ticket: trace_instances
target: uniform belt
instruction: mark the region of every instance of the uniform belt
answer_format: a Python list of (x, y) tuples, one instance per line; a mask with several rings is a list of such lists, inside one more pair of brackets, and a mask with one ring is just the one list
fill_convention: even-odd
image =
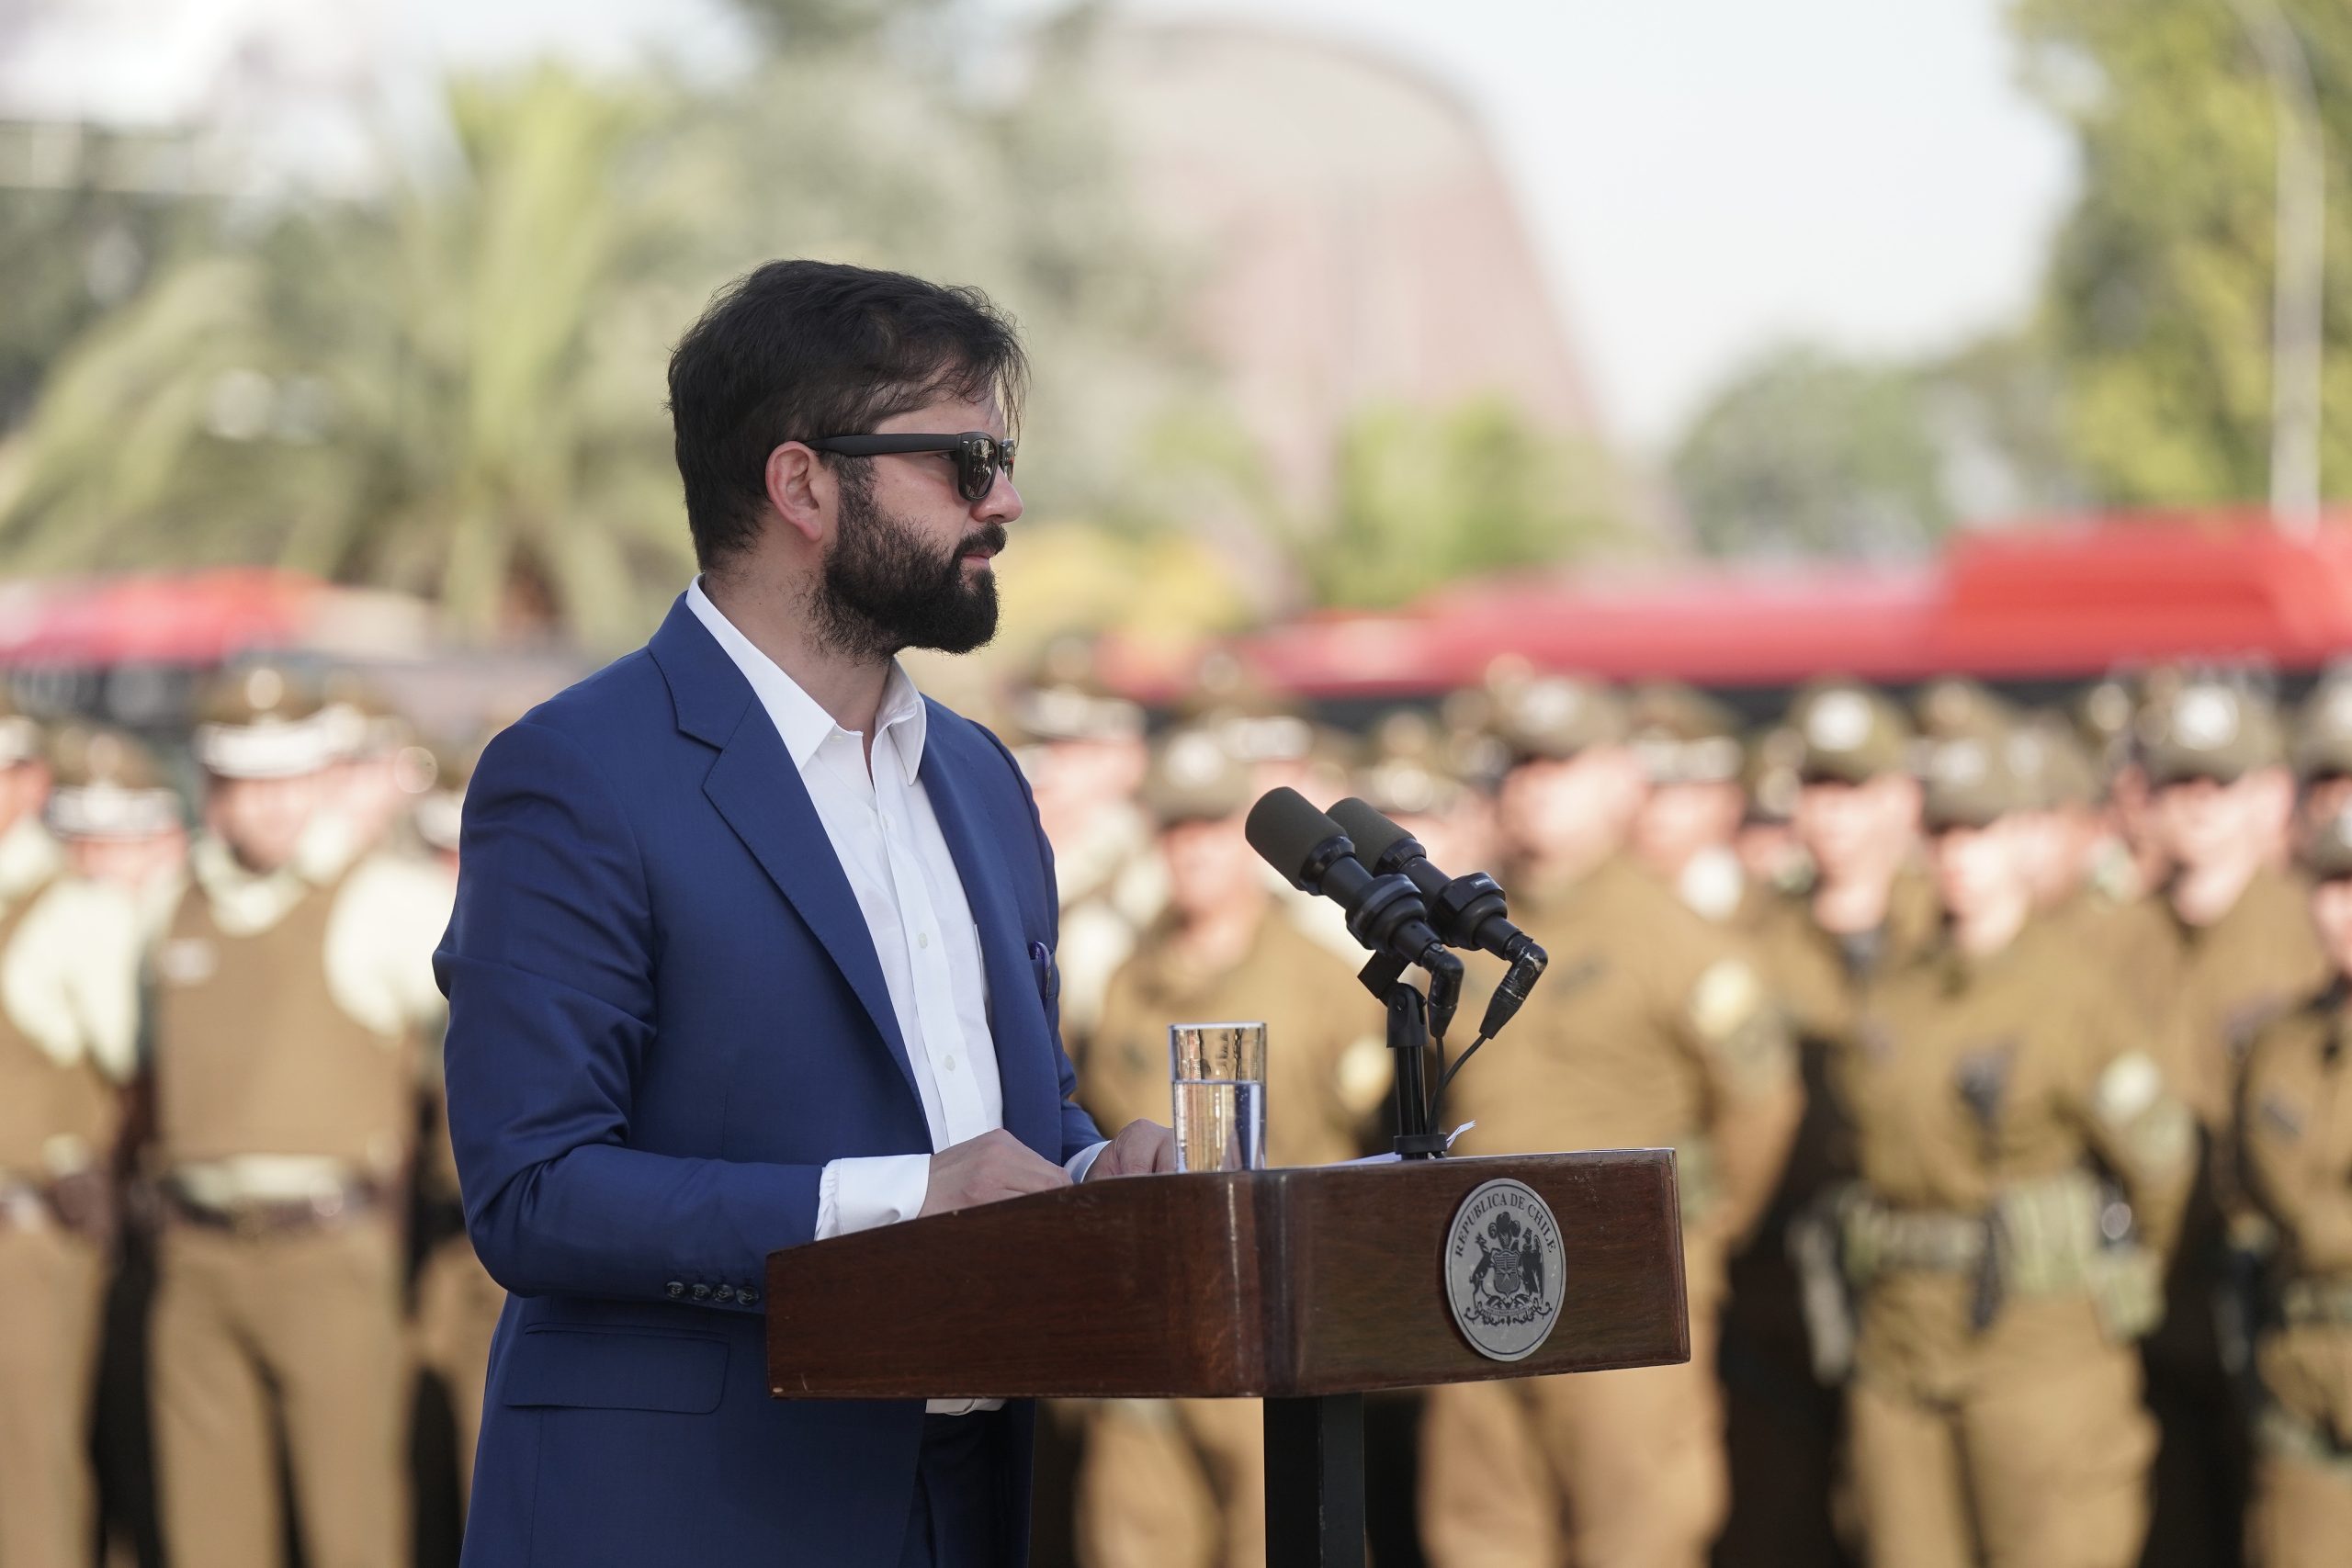
[(1977, 1269), (1984, 1255), (1988, 1228), (1984, 1217), (1952, 1212), (1894, 1210), (1873, 1206), (1858, 1212), (1849, 1234), (1849, 1247), (1860, 1246), (1875, 1263), (1877, 1270), (1914, 1270), (1968, 1273)]
[(2305, 1279), (2290, 1280), (2281, 1290), (2279, 1303), (2281, 1319), (2289, 1325), (2352, 1325), (2352, 1279)]
[(175, 1217), (183, 1223), (248, 1236), (311, 1231), (336, 1227), (368, 1216), (384, 1207), (385, 1194), (380, 1188), (364, 1184), (345, 1185), (296, 1199), (242, 1199), (224, 1206), (198, 1202), (168, 1179), (164, 1187)]

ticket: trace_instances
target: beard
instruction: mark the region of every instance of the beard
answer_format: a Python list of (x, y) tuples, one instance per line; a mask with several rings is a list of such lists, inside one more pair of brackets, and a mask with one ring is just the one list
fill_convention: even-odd
[(836, 540), (811, 595), (811, 614), (820, 637), (834, 650), (858, 659), (887, 659), (910, 647), (962, 655), (985, 645), (993, 637), (1000, 615), (993, 570), (983, 569), (974, 581), (966, 581), (961, 558), (971, 550), (1001, 551), (1007, 538), (1004, 525), (993, 522), (966, 536), (944, 553), (927, 542), (918, 528), (876, 505), (871, 484), (845, 478), (840, 491), (840, 516)]

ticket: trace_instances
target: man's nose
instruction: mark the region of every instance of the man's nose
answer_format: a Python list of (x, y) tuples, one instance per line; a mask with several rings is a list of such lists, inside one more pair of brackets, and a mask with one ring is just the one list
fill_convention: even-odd
[(1023, 503), (1009, 472), (1001, 469), (997, 472), (988, 491), (972, 508), (972, 515), (976, 521), (1009, 525), (1018, 520), (1023, 513)]

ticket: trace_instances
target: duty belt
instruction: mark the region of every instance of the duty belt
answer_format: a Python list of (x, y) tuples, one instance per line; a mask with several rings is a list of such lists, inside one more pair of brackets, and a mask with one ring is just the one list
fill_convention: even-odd
[(1890, 1269), (1973, 1274), (1982, 1269), (1997, 1234), (2007, 1288), (2033, 1296), (2080, 1288), (2102, 1243), (2121, 1240), (2121, 1224), (2109, 1235), (2108, 1199), (2089, 1172), (2072, 1171), (2001, 1184), (1988, 1208), (1981, 1212), (1893, 1208), (1865, 1193), (1847, 1204), (1842, 1219), (1843, 1251), (1848, 1276), (1858, 1286)]
[(2352, 1325), (2352, 1278), (2315, 1279), (2306, 1278), (2289, 1280), (2281, 1290), (2279, 1301), (2280, 1316), (2288, 1325)]
[(377, 1187), (362, 1184), (347, 1185), (297, 1198), (242, 1199), (224, 1206), (196, 1202), (175, 1183), (166, 1180), (163, 1186), (174, 1216), (186, 1224), (250, 1236), (328, 1229), (366, 1216), (383, 1207), (385, 1193)]

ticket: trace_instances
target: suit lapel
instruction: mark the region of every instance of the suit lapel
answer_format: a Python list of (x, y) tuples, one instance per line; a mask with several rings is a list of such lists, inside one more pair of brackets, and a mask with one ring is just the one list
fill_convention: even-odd
[(961, 881), (978, 931), (989, 987), (990, 1027), (998, 1065), (1006, 1128), (1025, 1145), (1059, 1162), (1059, 1085), (1025, 938), (1009, 887), (1009, 871), (994, 834), (982, 830), (982, 804), (977, 797), (975, 767), (1003, 764), (1001, 758), (966, 756), (951, 716), (933, 704), (920, 775)]
[(669, 681), (682, 728), (720, 750), (704, 783), (705, 794), (817, 939), (858, 997), (919, 1105), (921, 1097), (868, 928), (790, 754), (743, 676), (681, 599), (656, 635), (650, 649)]

